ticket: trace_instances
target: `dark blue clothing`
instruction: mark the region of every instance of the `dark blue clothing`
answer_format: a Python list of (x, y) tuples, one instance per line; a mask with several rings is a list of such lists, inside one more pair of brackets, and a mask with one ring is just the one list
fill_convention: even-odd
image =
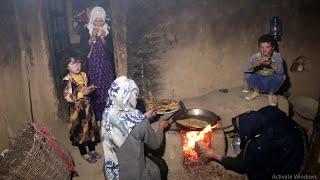
[(255, 89), (255, 88), (259, 90), (259, 92), (264, 93), (268, 93), (270, 92), (275, 93), (279, 90), (283, 83), (285, 79), (285, 75), (281, 74), (276, 74), (268, 76), (262, 76), (256, 73), (250, 74), (247, 73), (245, 76), (246, 76), (246, 80), (249, 88), (251, 89)]
[(283, 112), (276, 107), (272, 106), (268, 106), (256, 111), (252, 111), (239, 115), (239, 133), (241, 141), (241, 153), (236, 158), (224, 157), (222, 158), (221, 162), (226, 168), (242, 173), (247, 173), (249, 179), (255, 179), (259, 180), (266, 179), (272, 179), (272, 175), (291, 175), (299, 172), (300, 166), (302, 165), (304, 157), (304, 145), (303, 134), (296, 122), (291, 119)]

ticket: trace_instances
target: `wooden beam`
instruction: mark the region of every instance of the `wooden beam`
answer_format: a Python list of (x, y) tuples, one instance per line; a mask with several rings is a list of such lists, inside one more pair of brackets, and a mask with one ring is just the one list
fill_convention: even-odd
[(111, 12), (111, 24), (113, 36), (114, 53), (115, 63), (115, 67), (116, 75), (119, 76), (123, 75), (127, 75), (127, 44), (126, 46), (127, 38), (126, 25), (127, 17), (126, 19), (127, 10), (124, 0), (110, 0)]

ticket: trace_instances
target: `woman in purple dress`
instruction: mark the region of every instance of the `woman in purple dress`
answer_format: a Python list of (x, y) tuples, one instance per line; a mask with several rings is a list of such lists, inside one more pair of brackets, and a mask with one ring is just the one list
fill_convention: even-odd
[(81, 36), (81, 43), (80, 41), (82, 51), (86, 53), (88, 58), (86, 63), (89, 82), (97, 87), (95, 91), (92, 95), (92, 102), (93, 108), (96, 118), (98, 122), (102, 119), (102, 114), (104, 110), (105, 104), (108, 97), (108, 89), (110, 88), (111, 84), (115, 78), (113, 67), (111, 61), (112, 54), (112, 50), (110, 44), (111, 40), (110, 35), (108, 37), (110, 27), (105, 22), (106, 18), (106, 14), (105, 10), (101, 7), (97, 7), (92, 8), (90, 15), (90, 21), (85, 27), (84, 31)]

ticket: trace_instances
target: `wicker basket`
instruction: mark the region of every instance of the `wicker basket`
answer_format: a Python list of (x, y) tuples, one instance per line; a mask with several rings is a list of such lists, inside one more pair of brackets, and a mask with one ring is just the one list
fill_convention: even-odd
[[(22, 132), (22, 133), (16, 140), (16, 141), (4, 158), (0, 159), (0, 164), (1, 168), (0, 173), (0, 179), (21, 180), (60, 180), (69, 179), (74, 166), (71, 156), (57, 143), (49, 130), (44, 127), (45, 131), (39, 131), (38, 127), (30, 126)], [(73, 167), (68, 167), (68, 163), (72, 163)]]

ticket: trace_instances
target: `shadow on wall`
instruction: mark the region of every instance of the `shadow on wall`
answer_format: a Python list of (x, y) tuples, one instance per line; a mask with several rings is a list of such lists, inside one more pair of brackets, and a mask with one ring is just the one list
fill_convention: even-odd
[(289, 74), (287, 61), (284, 58), (283, 60), (284, 72), (286, 76), (286, 78), (283, 84), (280, 89), (279, 88), (278, 94), (282, 95), (288, 98), (290, 95), (289, 89), (291, 88), (291, 83)]

